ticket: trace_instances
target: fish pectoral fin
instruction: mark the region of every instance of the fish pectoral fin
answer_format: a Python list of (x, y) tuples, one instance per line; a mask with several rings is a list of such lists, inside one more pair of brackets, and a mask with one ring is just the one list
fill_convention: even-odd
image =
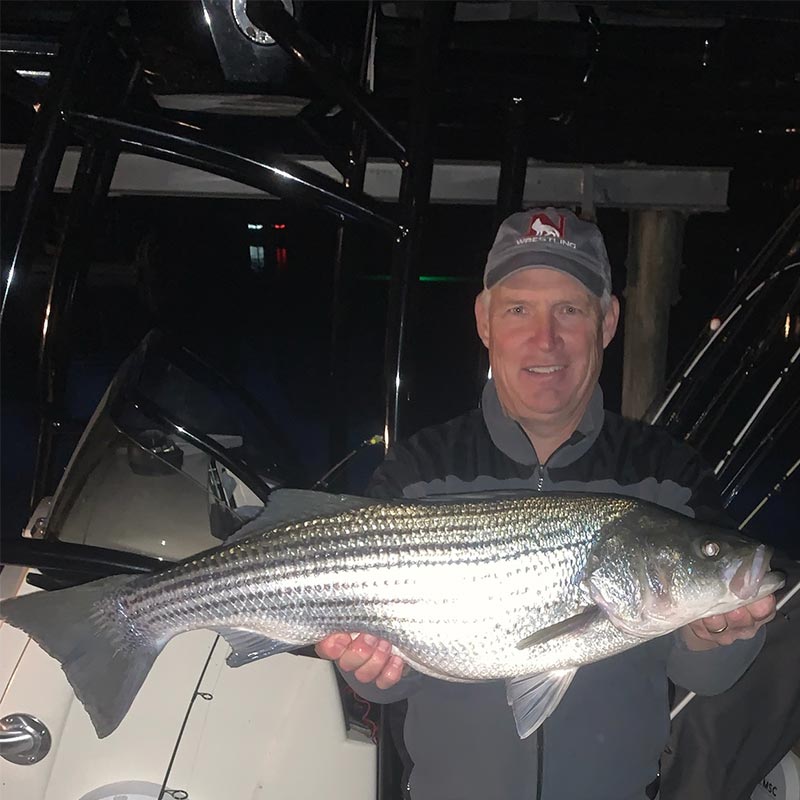
[(516, 648), (521, 650), (536, 646), (552, 640), (563, 635), (580, 633), (584, 629), (597, 621), (598, 617), (603, 615), (598, 606), (593, 605), (578, 614), (548, 626), (535, 632), (518, 643)]
[(227, 657), (226, 662), (230, 667), (237, 667), (279, 653), (297, 649), (299, 645), (271, 639), (255, 632), (245, 629), (219, 627), (214, 629), (232, 648), (231, 654)]
[(518, 733), (521, 738), (525, 738), (538, 729), (557, 707), (571, 683), (578, 668), (556, 670), (546, 673), (509, 679), (506, 682), (508, 704), (512, 707)]

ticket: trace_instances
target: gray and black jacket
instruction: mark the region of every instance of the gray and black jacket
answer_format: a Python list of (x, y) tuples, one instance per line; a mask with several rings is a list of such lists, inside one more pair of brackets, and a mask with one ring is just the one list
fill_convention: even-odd
[[(541, 800), (645, 800), (645, 787), (655, 778), (668, 731), (668, 678), (700, 694), (720, 693), (734, 683), (747, 668), (763, 643), (763, 634), (749, 641), (700, 653), (688, 652), (674, 637), (662, 637), (611, 658), (580, 669), (564, 699), (536, 736), (520, 741), (507, 702), (504, 682), (469, 684), (441, 681), (413, 672), (385, 692), (345, 675), (355, 691), (369, 701), (388, 703), (407, 699), (403, 739), (412, 800), (536, 800), (538, 790)], [(543, 465), (538, 462), (534, 449), (520, 425), (504, 415), (491, 380), (485, 388), (481, 407), (441, 425), (427, 428), (392, 448), (371, 481), (368, 494), (379, 498), (414, 497), (490, 490), (591, 491), (640, 497), (697, 518), (723, 519), (715, 478), (695, 453), (663, 431), (605, 411), (599, 387), (577, 431)]]

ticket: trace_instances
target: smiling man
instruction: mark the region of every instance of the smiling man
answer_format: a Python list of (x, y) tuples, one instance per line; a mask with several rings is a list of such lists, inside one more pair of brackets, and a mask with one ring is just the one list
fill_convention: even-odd
[[(425, 429), (391, 449), (367, 491), (375, 497), (414, 497), (491, 490), (577, 491), (613, 493), (642, 498), (696, 518), (726, 522), (714, 477), (695, 452), (663, 431), (606, 411), (598, 382), (604, 351), (616, 332), (620, 305), (612, 295), (610, 266), (600, 229), (566, 209), (545, 208), (516, 213), (503, 222), (487, 258), (483, 290), (474, 303), (478, 333), (489, 352), (492, 375), (483, 392), (481, 407), (439, 426)], [(405, 787), (413, 800), (638, 800), (655, 795), (659, 760), (669, 729), (667, 678), (699, 694), (715, 694), (728, 688), (745, 672), (763, 644), (763, 625), (774, 616), (774, 599), (770, 596), (727, 615), (700, 620), (678, 632), (581, 669), (556, 710), (534, 737), (519, 739), (502, 682), (463, 684), (437, 680), (409, 671), (387, 642), (363, 635), (335, 634), (317, 645), (319, 655), (335, 660), (358, 694), (374, 702), (408, 701), (403, 720)]]

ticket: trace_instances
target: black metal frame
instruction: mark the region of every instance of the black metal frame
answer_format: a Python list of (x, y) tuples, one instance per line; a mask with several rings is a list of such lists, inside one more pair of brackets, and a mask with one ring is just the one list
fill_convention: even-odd
[[(270, 35), (301, 65), (326, 95), (353, 115), (355, 121), (351, 151), (346, 158), (337, 158), (333, 148), (322, 148), (345, 178), (344, 188), (318, 173), (278, 157), (233, 152), (208, 138), (204, 132), (152, 115), (145, 116), (130, 108), (138, 65), (131, 65), (122, 101), (110, 111), (86, 91), (88, 64), (97, 69), (97, 52), (113, 27), (117, 3), (107, 2), (81, 4), (62, 44), (20, 169), (3, 238), (3, 284), (0, 317), (27, 288), (35, 245), (41, 236), (43, 212), (51, 198), (69, 137), (76, 134), (85, 143), (70, 202), (68, 226), (53, 272), (39, 355), (41, 423), (31, 505), (52, 488), (54, 442), (63, 425), (63, 376), (69, 355), (63, 345), (76, 293), (85, 274), (90, 240), (86, 233), (109, 188), (120, 151), (134, 152), (198, 168), (263, 190), (280, 198), (289, 198), (327, 210), (341, 219), (335, 264), (337, 293), (336, 302), (341, 305), (346, 219), (370, 225), (391, 235), (395, 241), (387, 332), (387, 443), (394, 440), (402, 424), (400, 390), (410, 293), (416, 281), (422, 228), (430, 193), (432, 170), (433, 91), (441, 42), (453, 13), (453, 2), (427, 4), (421, 27), (416, 85), (411, 112), (411, 141), (405, 147), (372, 112), (364, 83), (367, 62), (363, 62), (361, 85), (355, 85), (319, 44), (308, 36), (278, 2), (263, 10)], [(23, 563), (51, 568), (68, 557), (63, 579), (74, 582), (77, 573), (94, 575), (152, 568), (150, 564), (117, 563), (93, 549), (78, 549), (65, 543), (24, 542), (3, 553), (6, 563)], [(362, 193), (368, 136), (379, 137), (403, 169), (397, 222)], [(380, 736), (379, 798), (394, 796), (391, 761), (386, 736)], [(332, 358), (337, 356), (337, 336), (342, 323), (341, 308), (334, 313)], [(375, 24), (376, 4), (370, 3), (367, 15), (366, 50), (370, 26)], [(306, 124), (326, 103), (317, 103), (302, 119)], [(96, 570), (98, 557), (105, 565)]]

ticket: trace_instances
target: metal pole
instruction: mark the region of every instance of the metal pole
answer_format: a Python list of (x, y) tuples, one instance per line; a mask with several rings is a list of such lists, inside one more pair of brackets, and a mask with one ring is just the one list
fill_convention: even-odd
[(139, 114), (115, 117), (73, 112), (68, 115), (68, 122), (74, 131), (84, 137), (111, 137), (124, 142), (124, 151), (145, 154), (159, 159), (197, 168), (261, 189), (280, 198), (288, 198), (320, 208), (326, 211), (384, 229), (393, 234), (401, 230), (397, 223), (382, 213), (375, 202), (363, 196), (358, 203), (349, 198), (333, 179), (280, 155), (255, 158), (235, 152), (217, 144), (201, 132), (192, 131), (159, 118)]
[(526, 103), (522, 97), (516, 96), (509, 100), (507, 119), (507, 130), (504, 153), (501, 160), (495, 221), (495, 230), (509, 214), (521, 209), (525, 184), (527, 163), (526, 120)]
[[(119, 144), (113, 139), (102, 138), (88, 140), (83, 147), (71, 193), (66, 228), (52, 271), (50, 287), (43, 323), (38, 365), (39, 431), (33, 481), (31, 491), (31, 507), (52, 490), (54, 444), (58, 434), (64, 432), (64, 402), (66, 370), (69, 358), (70, 325), (75, 296), (86, 275), (91, 259), (93, 237), (91, 223), (107, 196), (118, 160)], [(122, 108), (133, 93), (142, 72), (138, 61), (118, 63), (112, 50), (103, 62), (106, 83), (92, 100), (102, 103), (105, 96), (117, 98), (113, 104)]]
[(393, 258), (387, 319), (385, 384), (386, 404), (384, 438), (387, 449), (400, 436), (404, 435), (402, 415), (402, 398), (408, 396), (404, 361), (408, 332), (409, 309), (414, 307), (411, 299), (417, 284), (423, 228), (430, 194), (433, 165), (431, 141), (436, 80), (441, 46), (454, 10), (453, 2), (437, 2), (424, 4), (417, 59), (417, 70), (410, 121), (409, 164), (402, 176), (399, 200), (402, 220), (406, 226), (407, 234), (397, 239)]
[(0, 323), (12, 297), (21, 293), (27, 280), (34, 252), (41, 239), (40, 220), (41, 212), (53, 189), (67, 143), (66, 129), (62, 117), (63, 112), (73, 106), (77, 89), (91, 55), (110, 23), (116, 3), (101, 2), (81, 4), (68, 28), (34, 124), (19, 171), (14, 191), (10, 200), (1, 248), (2, 256), (2, 299), (0, 303)]
[[(358, 239), (348, 237), (345, 221), (341, 219), (337, 229), (335, 251), (331, 321), (331, 338), (329, 374), (331, 389), (331, 416), (329, 426), (329, 445), (331, 460), (346, 451), (347, 418), (346, 388), (342, 366), (345, 357), (344, 332), (347, 320), (349, 279), (346, 268), (345, 254)], [(351, 145), (348, 156), (348, 170), (344, 182), (346, 192), (356, 199), (362, 195), (366, 170), (368, 134), (365, 126), (355, 119), (353, 123)], [(376, 23), (376, 4), (370, 0), (367, 8), (362, 56), (358, 78), (360, 87), (366, 89), (371, 61), (373, 56), (374, 27)]]
[[(501, 223), (506, 217), (522, 208), (527, 169), (527, 154), (526, 127), (527, 105), (525, 99), (520, 96), (514, 96), (509, 99), (507, 118), (507, 127), (505, 144), (500, 166), (497, 200), (492, 238)], [(478, 354), (476, 380), (476, 400), (480, 397), (488, 375), (489, 365), (488, 353), (482, 346)], [(487, 250), (491, 243), (487, 242)]]
[(76, 290), (85, 277), (90, 260), (92, 233), (90, 222), (107, 194), (117, 162), (118, 148), (114, 145), (91, 142), (84, 145), (71, 194), (67, 228), (52, 273), (48, 299), (45, 311), (39, 359), (39, 432), (33, 482), (31, 492), (31, 508), (52, 489), (52, 460), (54, 440), (66, 421), (63, 412), (66, 366), (68, 359), (69, 326)]

